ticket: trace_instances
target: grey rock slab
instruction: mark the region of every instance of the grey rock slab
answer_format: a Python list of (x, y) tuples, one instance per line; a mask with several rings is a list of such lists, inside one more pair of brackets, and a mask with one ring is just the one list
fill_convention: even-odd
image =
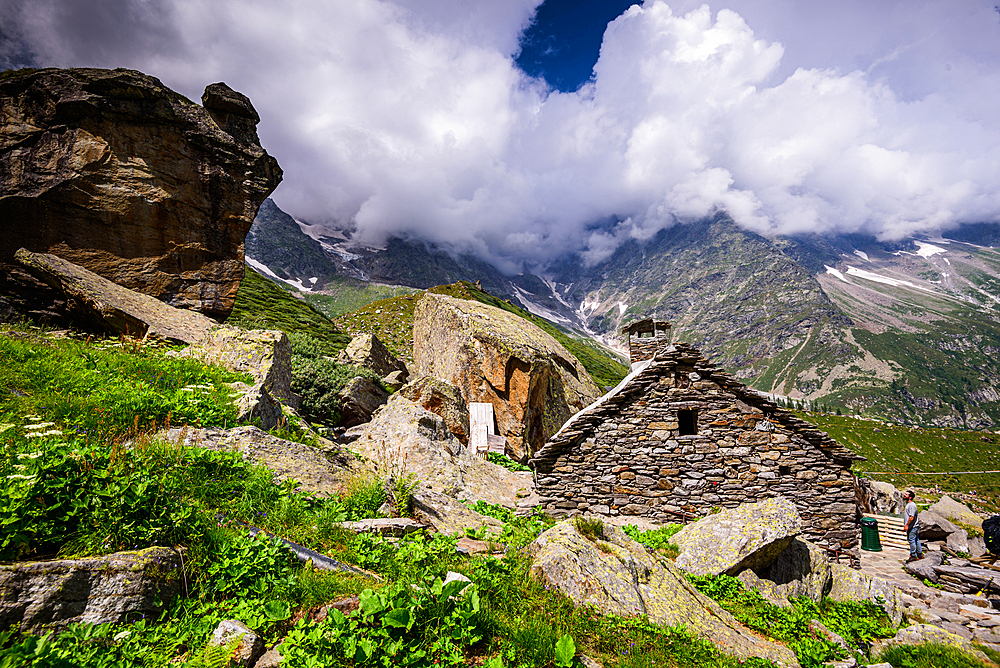
[(389, 397), (389, 393), (379, 384), (367, 377), (359, 376), (352, 379), (338, 394), (341, 410), (341, 422), (343, 426), (351, 427), (368, 422), (379, 407), (385, 404)]
[(982, 518), (967, 506), (955, 500), (948, 495), (944, 495), (938, 502), (930, 506), (928, 510), (950, 521), (972, 526), (979, 529), (982, 529)]
[(180, 590), (182, 578), (180, 556), (175, 549), (163, 547), (153, 547), (135, 552), (120, 552), (101, 557), (32, 562), (18, 562), (0, 565), (0, 629), (6, 629), (18, 621), (22, 632), (40, 632), (46, 629), (60, 629), (71, 623), (85, 622), (91, 624), (130, 622), (146, 617), (154, 618), (160, 611), (157, 600), (168, 601)]
[(175, 343), (190, 343), (205, 336), (217, 323), (203, 314), (194, 311), (175, 308), (151, 296), (125, 288), (83, 267), (51, 254), (30, 252), (22, 247), (15, 252), (15, 258), (34, 276), (63, 294), (72, 315), (80, 327), (105, 333), (143, 338), (159, 339)]
[(393, 536), (400, 537), (410, 533), (429, 528), (429, 525), (414, 519), (413, 518), (375, 518), (343, 523), (341, 526), (356, 533), (377, 533), (384, 536)]
[(414, 516), (421, 522), (431, 526), (439, 532), (447, 534), (459, 533), (464, 535), (466, 529), (480, 530), (484, 527), (492, 534), (499, 536), (503, 529), (503, 523), (496, 519), (473, 511), (460, 501), (446, 495), (426, 489), (415, 490), (412, 496), (412, 507)]
[(953, 533), (959, 530), (957, 526), (945, 518), (932, 511), (928, 510), (919, 513), (918, 517), (919, 525), (919, 535), (921, 539), (932, 540), (946, 540), (949, 534)]

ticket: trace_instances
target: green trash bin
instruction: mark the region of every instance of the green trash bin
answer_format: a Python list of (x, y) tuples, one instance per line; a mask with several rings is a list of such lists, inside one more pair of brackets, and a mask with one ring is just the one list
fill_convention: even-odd
[(866, 518), (861, 518), (861, 549), (868, 551), (882, 551), (878, 530), (877, 520), (874, 518)]

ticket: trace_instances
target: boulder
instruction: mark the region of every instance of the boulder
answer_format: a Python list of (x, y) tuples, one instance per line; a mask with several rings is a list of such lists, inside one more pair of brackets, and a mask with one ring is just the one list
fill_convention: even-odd
[(745, 569), (758, 570), (772, 563), (801, 531), (802, 521), (793, 503), (782, 496), (754, 503), (746, 504), (704, 517), (675, 534), (671, 540), (681, 550), (675, 565), (688, 572), (696, 575), (721, 574), (735, 575)]
[[(8, 221), (0, 241), (0, 292), (27, 310), (55, 297), (13, 264), (14, 252), (21, 247), (37, 253), (52, 253), (120, 285), (178, 306), (221, 320), (229, 315), (244, 271), (243, 242), (261, 203), (283, 176), (275, 160), (261, 147), (254, 128), (258, 117), (248, 99), (221, 83), (208, 86), (202, 107), (171, 90), (155, 78), (133, 70), (65, 69), (49, 68), (8, 73), (0, 82), (0, 115), (5, 125), (0, 141), (0, 220)], [(28, 292), (39, 304), (22, 302)]]
[(216, 322), (198, 312), (175, 308), (152, 297), (120, 286), (78, 265), (51, 254), (31, 252), (21, 247), (14, 254), (14, 258), (36, 278), (58, 291), (65, 299), (65, 310), (77, 328), (105, 334), (158, 339), (174, 343), (190, 343), (205, 336)]
[(236, 401), (238, 414), (237, 421), (241, 423), (251, 422), (258, 419), (261, 428), (270, 430), (282, 424), (285, 418), (281, 403), (273, 398), (267, 388), (260, 384), (250, 385), (240, 382), (236, 382), (228, 384), (238, 395)]
[(938, 575), (934, 569), (942, 564), (944, 557), (944, 553), (939, 551), (925, 551), (922, 559), (904, 564), (904, 570), (914, 576), (920, 579), (926, 579), (934, 583), (938, 583)]
[(800, 538), (794, 538), (785, 550), (781, 552), (775, 560), (761, 571), (761, 576), (774, 583), (776, 596), (787, 603), (788, 599), (805, 596), (818, 603), (828, 589), (832, 574), (830, 562), (824, 549), (810, 542)]
[(398, 391), (406, 384), (405, 379), (409, 376), (401, 371), (395, 371), (383, 377), (382, 381), (384, 385), (393, 391)]
[(236, 620), (222, 620), (214, 631), (212, 637), (209, 641), (209, 646), (226, 646), (234, 641), (238, 641), (230, 659), (229, 665), (244, 668), (249, 668), (255, 665), (264, 652), (264, 641), (244, 624)]
[(953, 499), (949, 495), (944, 495), (938, 502), (930, 506), (928, 510), (935, 513), (939, 516), (954, 523), (958, 523), (981, 530), (982, 528), (982, 518), (967, 506)]
[(245, 461), (261, 464), (271, 470), (277, 483), (292, 479), (298, 482), (303, 492), (323, 496), (331, 496), (343, 490), (346, 483), (358, 470), (353, 456), (345, 452), (331, 442), (319, 439), (316, 447), (278, 438), (253, 426), (243, 426), (225, 430), (216, 428), (196, 429), (184, 427), (161, 431), (158, 435), (172, 442), (218, 450), (239, 451)]
[(491, 517), (483, 515), (470, 509), (463, 503), (455, 499), (428, 489), (415, 490), (412, 496), (412, 509), (414, 517), (421, 522), (433, 526), (439, 533), (451, 534), (458, 533), (464, 535), (466, 529), (478, 530), (484, 527), (496, 535), (501, 535), (503, 528), (503, 523)]
[(968, 545), (969, 547), (968, 552), (971, 558), (975, 559), (987, 554), (987, 549), (985, 544), (985, 540), (983, 536), (977, 536), (968, 538)]
[(279, 330), (245, 330), (235, 327), (219, 326), (181, 352), (182, 355), (200, 360), (205, 363), (218, 365), (236, 372), (250, 374), (254, 380), (254, 385), (261, 385), (274, 398), (294, 408), (298, 408), (301, 399), (291, 391), (291, 348), (287, 335)]
[(368, 333), (363, 333), (353, 337), (350, 343), (340, 354), (337, 361), (340, 364), (351, 364), (364, 367), (376, 372), (379, 376), (383, 377), (395, 372), (401, 372), (405, 378), (408, 373), (405, 364), (394, 356), (374, 334)]
[(982, 652), (974, 647), (970, 641), (960, 636), (933, 625), (927, 624), (917, 624), (899, 630), (893, 638), (874, 641), (871, 650), (872, 657), (880, 654), (890, 647), (896, 645), (916, 645), (926, 643), (934, 643), (954, 647), (981, 660), (989, 666), (990, 659)]
[(341, 526), (356, 533), (377, 533), (381, 535), (399, 537), (421, 530), (427, 529), (429, 525), (411, 518), (373, 518), (350, 522), (345, 522)]
[(359, 376), (352, 379), (338, 394), (342, 426), (352, 427), (369, 421), (373, 413), (388, 400), (389, 394), (381, 385), (367, 377)]
[(452, 434), (464, 445), (468, 445), (470, 430), (470, 421), (468, 409), (458, 388), (451, 384), (430, 376), (421, 376), (399, 390), (399, 394), (438, 415), (444, 420)]
[(152, 547), (140, 551), (116, 553), (100, 557), (0, 564), (0, 631), (19, 622), (21, 632), (39, 633), (48, 629), (62, 629), (68, 624), (82, 622), (92, 624), (132, 622), (147, 616), (154, 619), (159, 614), (163, 601), (168, 601), (181, 590), (181, 562), (179, 553), (172, 548)]
[(280, 651), (280, 644), (268, 650), (263, 654), (261, 656), (254, 665), (254, 668), (278, 668), (282, 662), (282, 657)]
[(865, 512), (870, 514), (885, 513), (898, 514), (902, 513), (906, 502), (902, 493), (890, 483), (860, 477), (857, 482), (860, 493), (860, 504)]
[(395, 393), (387, 403), (376, 411), (371, 420), (352, 436), (351, 448), (367, 459), (375, 467), (392, 475), (410, 473), (421, 481), (421, 489), (430, 489), (452, 497), (470, 500), (481, 500), (515, 509), (518, 491), (531, 486), (531, 472), (515, 473), (482, 459), (471, 452), (455, 438), (442, 418)]
[(458, 386), (466, 402), (484, 402), (493, 404), (498, 434), (506, 438), (508, 450), (514, 458), (523, 460), (535, 452), (573, 415), (597, 399), (602, 394), (580, 362), (552, 337), (533, 324), (509, 312), (477, 302), (426, 293), (417, 302), (414, 319), (414, 362), (417, 373), (436, 377)]
[(927, 510), (918, 514), (919, 528), (919, 537), (923, 540), (946, 540), (949, 535), (959, 530), (957, 526), (935, 512)]
[(953, 552), (958, 553), (970, 554), (970, 549), (968, 535), (965, 529), (959, 529), (955, 532), (949, 534), (946, 540), (946, 547)]
[(687, 580), (683, 572), (669, 562), (661, 562), (617, 527), (604, 525), (602, 538), (596, 543), (582, 535), (571, 520), (561, 522), (540, 535), (527, 549), (532, 559), (530, 573), (548, 586), (555, 587), (579, 605), (592, 606), (602, 613), (628, 617), (647, 616), (650, 622), (670, 626), (683, 624), (692, 632), (710, 641), (726, 653), (742, 658), (761, 657), (785, 666), (798, 666), (796, 658), (787, 647), (752, 633), (714, 601), (697, 591)]
[(895, 626), (902, 622), (904, 607), (900, 591), (893, 585), (881, 578), (865, 575), (859, 571), (843, 564), (833, 563), (831, 567), (832, 584), (828, 596), (833, 601), (860, 601), (865, 600), (875, 602), (881, 601), (881, 605)]

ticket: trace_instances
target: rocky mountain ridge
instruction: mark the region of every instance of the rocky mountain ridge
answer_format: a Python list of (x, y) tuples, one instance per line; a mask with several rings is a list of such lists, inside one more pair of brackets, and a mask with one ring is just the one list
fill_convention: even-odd
[(338, 274), (422, 288), (446, 277), (478, 280), (487, 292), (509, 300), (577, 335), (588, 336), (623, 352), (620, 326), (649, 316), (671, 321), (673, 338), (696, 346), (751, 387), (774, 395), (909, 423), (984, 429), (1000, 423), (1000, 394), (993, 388), (1000, 375), (995, 353), (1000, 349), (1000, 327), (995, 319), (1000, 303), (1000, 251), (974, 242), (994, 239), (988, 225), (956, 231), (953, 239), (914, 239), (888, 244), (863, 235), (769, 239), (740, 229), (723, 212), (709, 219), (663, 230), (646, 243), (629, 241), (606, 260), (588, 268), (573, 256), (553, 266), (545, 277), (530, 274), (508, 277), (473, 257), (452, 255), (419, 242), (391, 239), (382, 249), (353, 246), (349, 233), (321, 233), (316, 226), (298, 225), (319, 241)]

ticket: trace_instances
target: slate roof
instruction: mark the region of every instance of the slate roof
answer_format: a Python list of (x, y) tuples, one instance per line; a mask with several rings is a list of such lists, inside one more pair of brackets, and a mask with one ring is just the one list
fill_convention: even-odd
[(658, 351), (653, 358), (632, 364), (632, 372), (617, 386), (599, 399), (570, 418), (543, 446), (528, 463), (536, 471), (539, 465), (550, 467), (567, 446), (590, 434), (603, 422), (620, 418), (622, 411), (634, 400), (639, 398), (664, 374), (673, 371), (679, 363), (693, 365), (696, 372), (705, 380), (710, 380), (729, 391), (746, 404), (765, 413), (773, 423), (783, 425), (845, 466), (849, 466), (851, 462), (866, 460), (838, 443), (825, 432), (777, 405), (761, 393), (748, 387), (723, 370), (709, 362), (698, 349), (684, 343), (676, 343)]

